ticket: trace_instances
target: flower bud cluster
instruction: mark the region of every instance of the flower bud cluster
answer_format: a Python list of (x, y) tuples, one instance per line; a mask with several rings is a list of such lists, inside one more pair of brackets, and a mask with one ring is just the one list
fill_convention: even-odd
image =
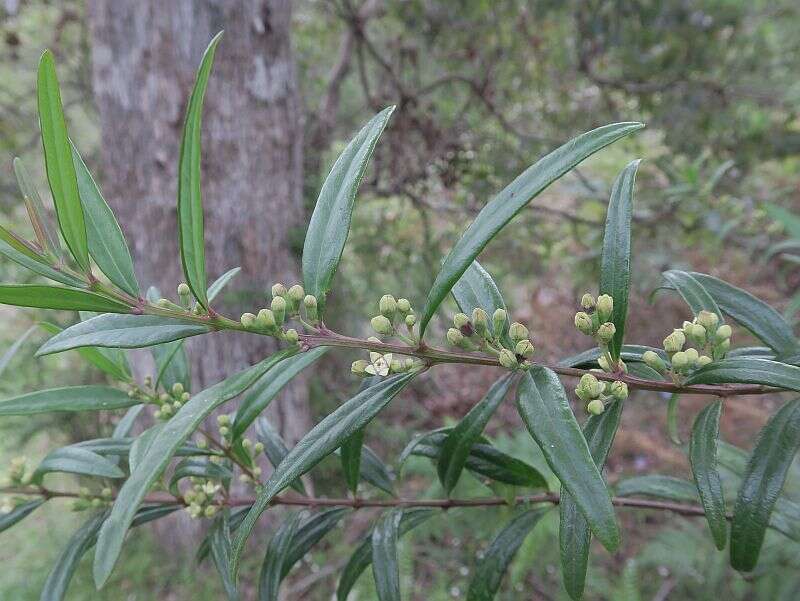
[(599, 296), (596, 300), (591, 294), (585, 293), (580, 301), (582, 310), (576, 313), (574, 319), (574, 326), (583, 334), (594, 337), (601, 348), (606, 348), (616, 333), (615, 325), (610, 321), (613, 314), (613, 298), (606, 294)]
[(202, 517), (211, 518), (219, 511), (220, 504), (217, 499), (217, 493), (222, 490), (221, 484), (212, 480), (194, 477), (190, 479), (192, 485), (187, 491), (183, 493), (183, 499), (186, 504), (189, 515), (194, 519)]
[(175, 383), (169, 391), (149, 397), (150, 402), (157, 405), (158, 407), (154, 414), (154, 418), (165, 421), (168, 420), (192, 397), (184, 388), (183, 384), (179, 383)]
[(607, 402), (608, 403), (625, 400), (628, 396), (628, 388), (626, 383), (618, 380), (611, 382), (606, 382), (600, 381), (594, 374), (588, 373), (582, 376), (575, 390), (577, 396), (586, 403), (586, 411), (593, 415), (598, 415), (603, 413)]
[(250, 483), (254, 482), (254, 477), (257, 482), (262, 472), (261, 468), (256, 464), (256, 457), (264, 451), (264, 444), (260, 442), (253, 443), (248, 437), (241, 440), (241, 448), (246, 456), (249, 467), (249, 473), (242, 473), (239, 477), (240, 481), (244, 483)]
[(287, 290), (283, 284), (277, 283), (271, 287), (272, 298), (269, 307), (260, 309), (256, 314), (248, 312), (241, 315), (240, 322), (245, 329), (263, 333), (286, 341), (295, 345), (299, 340), (299, 335), (296, 329), (284, 327), (293, 317), (312, 326), (319, 323), (316, 297), (312, 295), (307, 295), (300, 284), (293, 285)]
[(508, 326), (507, 336), (503, 335), (507, 327), (508, 317), (506, 310), (501, 308), (496, 309), (491, 318), (491, 329), (489, 316), (483, 308), (475, 308), (470, 316), (460, 312), (454, 315), (452, 328), (447, 331), (446, 338), (449, 345), (468, 350), (484, 350), (497, 355), (500, 364), (507, 369), (528, 368), (535, 350), (528, 328), (519, 322), (515, 322)]
[(31, 475), (28, 471), (26, 466), (27, 460), (25, 456), (19, 456), (11, 459), (7, 479), (8, 482), (11, 486), (26, 485), (30, 480)]
[(105, 487), (99, 492), (94, 492), (86, 487), (81, 487), (78, 492), (78, 498), (72, 504), (73, 511), (83, 511), (91, 509), (95, 509), (109, 507), (113, 504), (113, 493), (111, 488)]
[[(356, 375), (362, 377), (375, 376), (387, 376), (390, 374), (406, 372), (420, 365), (419, 361), (411, 357), (401, 358), (394, 358), (392, 353), (382, 354), (374, 351), (369, 353), (369, 361), (363, 360), (354, 361), (351, 367), (351, 372)], [(370, 341), (374, 342), (378, 339), (371, 339)]]
[(416, 323), (416, 316), (409, 300), (404, 298), (397, 299), (389, 294), (384, 294), (378, 302), (379, 314), (374, 316), (370, 322), (372, 329), (379, 335), (387, 337), (396, 336), (407, 341), (410, 340), (398, 329), (404, 326), (408, 333), (412, 342), (416, 340), (414, 336), (414, 327)]
[(682, 327), (674, 329), (663, 341), (663, 347), (668, 361), (654, 351), (646, 351), (641, 358), (650, 367), (661, 374), (669, 373), (675, 379), (695, 369), (705, 366), (713, 361), (723, 359), (730, 348), (732, 329), (727, 323), (720, 325), (718, 314), (703, 310), (691, 322), (684, 321)]

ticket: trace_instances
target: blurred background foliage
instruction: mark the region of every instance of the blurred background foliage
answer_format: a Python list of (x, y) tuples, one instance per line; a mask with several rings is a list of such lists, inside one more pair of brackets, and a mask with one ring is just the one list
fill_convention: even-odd
[[(691, 266), (752, 290), (795, 319), (800, 301), (800, 175), (800, 7), (795, 0), (410, 0), (396, 1), (296, 1), (291, 31), (304, 109), (304, 199), (311, 208), (323, 178), (354, 129), (388, 103), (399, 107), (363, 184), (331, 311), (335, 329), (364, 335), (377, 298), (385, 292), (408, 297), (420, 308), (439, 261), (477, 210), (500, 188), (552, 147), (596, 125), (619, 120), (645, 120), (647, 130), (600, 153), (548, 191), (501, 234), (480, 258), (504, 291), (514, 318), (529, 323), (540, 359), (552, 360), (583, 349), (586, 343), (570, 327), (576, 301), (584, 290), (596, 291), (595, 273), (610, 182), (630, 158), (643, 157), (634, 218), (634, 271), (629, 340), (655, 345), (688, 314), (677, 300), (661, 293), (650, 299), (664, 269)], [(0, 2), (0, 205), (4, 221), (28, 232), (10, 161), (20, 155), (44, 189), (35, 105), (34, 72), (42, 48), (54, 48), (71, 131), (91, 163), (101, 154), (90, 72), (92, 50), (83, 1), (7, 0)], [(745, 579), (727, 569), (725, 554), (715, 554), (704, 526), (678, 518), (629, 512), (621, 516), (635, 528), (617, 557), (595, 551), (587, 599), (797, 599), (797, 555), (773, 545), (761, 571)], [(405, 589), (420, 599), (441, 600), (463, 598), (470, 568), (499, 520), (451, 511), (435, 525), (404, 539)], [(183, 550), (165, 551), (148, 532), (136, 532), (114, 585), (95, 593), (85, 566), (71, 588), (69, 599), (218, 599), (219, 585), (210, 569), (197, 574)], [(466, 411), (488, 385), (490, 372), (478, 369), (463, 373), (442, 369), (413, 402), (393, 407), (383, 416), (380, 436), (368, 433), (369, 445), (390, 463), (413, 432), (436, 427)], [(35, 599), (56, 550), (80, 521), (50, 506), (3, 537), (0, 598)], [(686, 476), (685, 456), (669, 442), (664, 430), (665, 400), (654, 393), (638, 393), (626, 414), (609, 465), (610, 481), (645, 470)], [(499, 599), (565, 599), (559, 583), (555, 512), (526, 542)], [(57, 442), (97, 435), (110, 425), (82, 415), (1, 422), (0, 461), (22, 452), (38, 458)], [(30, 363), (31, 344), (0, 379), (0, 394), (9, 395), (52, 385), (102, 380), (101, 376), (67, 354)], [(317, 550), (290, 580), (288, 598), (329, 599), (338, 565), (369, 521), (359, 515), (348, 522), (358, 527)], [(773, 406), (732, 400), (721, 429), (726, 439), (747, 448)], [(509, 452), (529, 460), (537, 452), (510, 412), (499, 411), (489, 430)], [(311, 381), (313, 412), (317, 416), (339, 403), (353, 381), (337, 376)], [(37, 313), (2, 307), (4, 349), (37, 320)], [(414, 459), (405, 471), (417, 494), (441, 495), (428, 462)], [(317, 492), (333, 492), (338, 466), (329, 462), (314, 473)], [(27, 276), (8, 261), (1, 262), (0, 281), (21, 283)], [(370, 578), (364, 577), (357, 599), (372, 599)], [(701, 403), (684, 400), (685, 424)], [(476, 480), (459, 485), (483, 488)]]

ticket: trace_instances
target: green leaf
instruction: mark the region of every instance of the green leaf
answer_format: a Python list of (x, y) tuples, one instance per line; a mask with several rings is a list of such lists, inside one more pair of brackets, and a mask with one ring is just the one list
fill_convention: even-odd
[(359, 393), (336, 409), (306, 434), (275, 469), (259, 494), (254, 504), (237, 533), (234, 543), (234, 571), (238, 566), (238, 562), (247, 539), (259, 517), (275, 496), (297, 478), (308, 471), (322, 459), (337, 449), (345, 439), (367, 424), (415, 377), (416, 373), (405, 373), (388, 377), (379, 383)]
[(547, 510), (526, 510), (515, 517), (498, 533), (486, 551), (477, 566), (467, 592), (467, 601), (492, 601), (500, 587), (501, 581), (514, 557), (524, 540)]
[[(72, 578), (82, 557), (94, 546), (98, 532), (108, 512), (103, 512), (92, 517), (77, 531), (72, 536), (65, 547), (61, 552), (49, 574), (42, 591), (40, 601), (63, 601)], [(132, 526), (139, 526), (166, 516), (180, 509), (179, 505), (152, 505), (141, 508), (137, 514)]]
[(641, 123), (630, 122), (607, 125), (583, 134), (561, 146), (527, 169), (488, 203), (484, 207), (445, 259), (428, 295), (420, 324), (420, 336), (422, 336), (431, 318), (451, 289), (488, 243), (518, 212), (547, 187), (591, 155), (621, 138), (643, 127)]
[(349, 143), (333, 166), (322, 187), (310, 221), (304, 244), (302, 259), (303, 279), (306, 293), (316, 296), (320, 311), (324, 310), (325, 298), (337, 268), (348, 236), (356, 194), (378, 139), (385, 128), (394, 109), (393, 105), (385, 109), (370, 120)]
[[(464, 467), (472, 473), (506, 484), (523, 487), (548, 489), (547, 479), (537, 470), (528, 464), (502, 452), (491, 446), (484, 437), (479, 437), (479, 443), (473, 445)], [(410, 442), (401, 454), (399, 461), (401, 466), (410, 454), (427, 457), (438, 463), (438, 459), (445, 440), (451, 429), (447, 427), (418, 436)]]
[(299, 525), (290, 543), (281, 572), (281, 579), (286, 577), (294, 565), (304, 558), (314, 545), (318, 542), (338, 524), (341, 519), (349, 510), (341, 507), (328, 509), (311, 516)]
[(786, 355), (797, 352), (797, 343), (792, 332), (792, 328), (780, 314), (771, 307), (751, 294), (714, 277), (704, 274), (692, 272), (692, 275), (714, 299), (721, 310), (752, 333), (780, 355)]
[(364, 444), (361, 448), (360, 466), (359, 473), (362, 479), (379, 489), (393, 496), (396, 495), (390, 474), (387, 467), (374, 451)]
[(37, 80), (37, 93), (39, 117), (47, 176), (51, 191), (61, 232), (72, 255), (80, 267), (86, 272), (90, 271), (86, 228), (65, 120), (53, 56), (47, 49), (42, 55), (39, 64)]
[(760, 433), (746, 468), (733, 513), (730, 552), (732, 567), (740, 571), (750, 571), (755, 568), (772, 512), (782, 488), (789, 468), (800, 445), (800, 399), (794, 399), (783, 405), (770, 419)]
[(627, 313), (631, 266), (631, 225), (635, 178), (641, 160), (635, 160), (627, 165), (613, 184), (607, 214), (601, 259), (601, 268), (599, 289), (601, 294), (608, 294), (614, 299), (612, 320), (616, 328), (615, 336), (609, 345), (610, 354), (614, 360), (618, 359), (622, 347)]
[(711, 384), (738, 383), (761, 384), (791, 390), (800, 391), (800, 367), (785, 364), (765, 359), (744, 357), (740, 358), (731, 358), (712, 362), (690, 374), (686, 380), (686, 384)]
[[(474, 308), (481, 308), (485, 310), (490, 318), (487, 323), (489, 331), (494, 335), (494, 326), (491, 317), (497, 309), (507, 310), (504, 300), (496, 284), (490, 275), (477, 261), (473, 261), (463, 274), (453, 286), (452, 294), (460, 310), (471, 317)], [(503, 330), (499, 335), (505, 338), (510, 346), (510, 340), (506, 337), (509, 326), (509, 321), (507, 317)]]
[[(257, 438), (264, 446), (264, 452), (273, 467), (277, 467), (288, 454), (288, 449), (280, 435), (269, 422), (266, 418), (262, 417), (256, 421), (255, 429)], [(296, 478), (290, 486), (302, 495), (306, 495), (306, 491), (300, 478)]]
[(43, 251), (49, 252), (54, 259), (61, 256), (61, 248), (57, 234), (51, 226), (50, 220), (40, 196), (26, 168), (19, 157), (14, 157), (13, 166), (19, 188), (23, 196), (27, 211), (37, 239)]
[(144, 431), (133, 440), (129, 450), (128, 460), (130, 473), (132, 474), (136, 471), (152, 445), (155, 438), (163, 429), (165, 424), (162, 422), (154, 425)]
[[(590, 547), (591, 535), (588, 523), (578, 508), (572, 495), (567, 490), (562, 490), (559, 506), (560, 517), (559, 534), (559, 541), (563, 583), (570, 597), (577, 601), (581, 599), (583, 594)], [(602, 414), (590, 416), (583, 430), (593, 461), (602, 470), (619, 426), (623, 406), (623, 402), (614, 402)]]
[(31, 271), (54, 281), (74, 287), (81, 288), (85, 288), (86, 284), (81, 280), (66, 273), (59, 271), (47, 264), (42, 262), (39, 258), (31, 258), (31, 253), (20, 251), (20, 245), (13, 245), (8, 243), (9, 237), (4, 237), (6, 238), (0, 241), (0, 254)]
[(693, 475), (716, 547), (720, 550), (724, 549), (727, 539), (727, 524), (725, 504), (721, 480), (717, 467), (717, 444), (719, 436), (719, 423), (723, 401), (718, 400), (706, 407), (697, 417), (694, 423), (689, 448), (689, 459)]
[(680, 397), (680, 393), (671, 393), (669, 402), (668, 402), (666, 419), (667, 423), (667, 433), (670, 440), (673, 444), (680, 446), (682, 442), (680, 438), (678, 422), (678, 414)]
[(362, 450), (365, 433), (365, 429), (360, 429), (355, 432), (342, 443), (340, 450), (340, 459), (347, 486), (354, 496), (356, 496), (361, 474), (361, 466)]
[[(90, 347), (82, 347), (77, 350), (81, 357), (113, 378), (123, 382), (132, 382), (132, 377), (129, 364), (125, 355), (120, 351), (116, 349), (105, 349)], [(48, 322), (40, 322), (40, 327), (52, 335), (56, 335), (64, 330), (60, 327)]]
[[(352, 555), (342, 572), (337, 589), (336, 595), (337, 601), (346, 601), (351, 590), (361, 574), (372, 562), (372, 534), (370, 532)], [(403, 509), (398, 530), (398, 538), (425, 522), (438, 511), (426, 508)]]
[(695, 278), (693, 274), (678, 270), (671, 270), (663, 273), (664, 278), (674, 287), (690, 308), (693, 314), (695, 315), (704, 310), (717, 314), (721, 322), (724, 321), (723, 315), (715, 300), (700, 282)]
[(650, 475), (628, 478), (618, 483), (616, 487), (616, 494), (621, 497), (638, 496), (650, 496), (678, 502), (694, 502), (698, 500), (697, 488), (692, 482), (679, 478), (654, 474)]
[(796, 239), (800, 239), (800, 218), (784, 208), (769, 202), (765, 202), (761, 206), (771, 218), (784, 226), (790, 236)]
[(273, 536), (268, 545), (259, 576), (258, 591), (258, 601), (278, 601), (279, 595), (279, 589), (283, 576), (283, 568), (287, 560), (292, 540), (295, 535), (300, 519), (300, 512), (294, 512), (287, 520), (283, 521)]
[(180, 383), (187, 391), (191, 389), (190, 365), (183, 340), (178, 340), (150, 347), (157, 369), (156, 388), (161, 384), (165, 390), (171, 390), (175, 383)]
[(16, 505), (12, 511), (8, 513), (0, 513), (0, 533), (12, 527), (26, 517), (45, 502), (46, 499), (41, 498)]
[(114, 438), (124, 438), (128, 436), (139, 414), (145, 406), (141, 403), (140, 405), (136, 405), (128, 409), (124, 416), (118, 421), (113, 431), (112, 436)]
[(112, 410), (138, 405), (141, 401), (129, 397), (127, 393), (110, 387), (99, 385), (78, 386), (57, 388), (24, 394), (0, 401), (0, 416), (25, 415), (59, 411), (66, 411), (70, 412), (85, 411)]
[(508, 374), (495, 382), (486, 394), (449, 433), (442, 446), (437, 466), (438, 475), (443, 487), (448, 495), (455, 488), (473, 446), (477, 441), (491, 417), (505, 398), (513, 380), (513, 374)]
[(0, 285), (0, 303), (17, 306), (38, 308), (85, 311), (94, 311), (112, 313), (127, 313), (131, 310), (129, 306), (100, 294), (84, 290), (72, 288), (44, 285)]
[(150, 346), (207, 333), (211, 331), (208, 327), (188, 320), (173, 319), (154, 315), (125, 315), (103, 314), (72, 326), (50, 339), (35, 354), (40, 356), (88, 346), (119, 348), (136, 348)]
[(241, 271), (241, 267), (235, 267), (226, 272), (214, 281), (209, 287), (207, 291), (207, 297), (209, 302), (213, 301), (231, 280)]
[(559, 479), (562, 485), (572, 496), (591, 527), (593, 533), (608, 550), (613, 552), (619, 546), (619, 532), (611, 499), (600, 472), (592, 458), (587, 443), (571, 410), (564, 389), (555, 373), (548, 369), (536, 366), (523, 376), (517, 388), (517, 405), (519, 413), (532, 436), (541, 449), (548, 464)]
[(97, 477), (114, 478), (124, 478), (125, 474), (113, 463), (101, 455), (73, 446), (54, 450), (45, 457), (37, 467), (32, 477), (32, 482), (39, 485), (46, 473), (63, 472)]
[(0, 377), (4, 373), (12, 359), (14, 358), (19, 350), (33, 331), (35, 330), (35, 326), (31, 326), (18, 338), (14, 342), (0, 357)]
[(122, 486), (109, 518), (101, 530), (94, 566), (94, 579), (99, 588), (107, 580), (119, 556), (124, 538), (139, 505), (154, 482), (160, 477), (176, 451), (214, 409), (243, 392), (276, 363), (291, 355), (295, 351), (287, 350), (275, 354), (251, 367), (241, 371), (193, 396), (163, 427), (156, 435), (143, 459)]
[(223, 33), (219, 32), (211, 41), (203, 55), (186, 112), (181, 145), (178, 173), (178, 201), (177, 205), (179, 241), (183, 270), (192, 293), (203, 308), (208, 309), (207, 284), (204, 243), (204, 221), (201, 191), (201, 129), (203, 101), (217, 46)]
[(250, 425), (289, 382), (303, 370), (314, 363), (327, 352), (328, 347), (318, 347), (282, 361), (262, 376), (250, 389), (240, 404), (231, 428), (233, 438), (238, 439), (242, 436)]
[(402, 514), (402, 509), (394, 508), (381, 515), (372, 531), (371, 539), (372, 547), (372, 567), (376, 590), (380, 601), (400, 601), (401, 597), (397, 545)]
[(108, 277), (110, 281), (122, 290), (135, 297), (139, 297), (139, 286), (135, 275), (133, 263), (129, 249), (121, 229), (111, 209), (103, 197), (96, 183), (75, 146), (70, 143), (80, 199), (83, 209), (89, 253), (101, 271)]
[(229, 576), (230, 571), (229, 567), (231, 551), (231, 536), (229, 524), (229, 511), (226, 509), (223, 513), (217, 516), (211, 530), (210, 547), (211, 555), (216, 568), (222, 580), (223, 586), (229, 601), (239, 601), (239, 596), (235, 583)]
[(59, 555), (47, 578), (40, 597), (40, 601), (62, 601), (65, 597), (68, 587), (81, 559), (86, 552), (94, 546), (99, 529), (107, 516), (107, 512), (102, 512), (91, 517), (75, 532)]

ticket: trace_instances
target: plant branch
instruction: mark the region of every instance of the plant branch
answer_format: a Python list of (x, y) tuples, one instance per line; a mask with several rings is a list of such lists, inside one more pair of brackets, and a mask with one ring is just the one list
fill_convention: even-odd
[[(516, 496), (513, 502), (503, 497), (490, 497), (467, 499), (452, 498), (444, 499), (406, 499), (320, 498), (290, 495), (277, 496), (271, 501), (271, 505), (313, 507), (349, 507), (354, 509), (367, 508), (418, 507), (438, 508), (445, 510), (455, 508), (486, 507), (538, 503), (547, 503), (556, 505), (561, 501), (558, 493), (541, 493), (539, 494)], [(686, 516), (705, 516), (702, 506), (697, 505), (655, 500), (642, 498), (612, 497), (612, 504), (618, 507), (667, 511)], [(33, 487), (0, 487), (0, 494), (14, 494), (52, 498), (79, 498), (79, 492), (64, 491)], [(163, 494), (150, 494), (143, 500), (143, 504), (171, 504), (186, 505), (181, 498)], [(250, 506), (257, 500), (253, 497), (230, 497), (223, 503), (230, 506)], [(732, 519), (730, 513), (727, 518)]]

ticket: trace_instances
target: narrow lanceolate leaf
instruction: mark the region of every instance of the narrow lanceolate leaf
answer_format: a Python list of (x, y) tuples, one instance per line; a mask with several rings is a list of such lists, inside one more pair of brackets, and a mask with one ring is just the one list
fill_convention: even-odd
[(4, 373), (12, 359), (14, 358), (19, 350), (33, 331), (35, 330), (35, 326), (31, 326), (18, 338), (14, 342), (0, 357), (0, 377)]
[(119, 556), (124, 538), (139, 505), (152, 485), (160, 476), (177, 450), (215, 408), (242, 393), (270, 368), (294, 352), (288, 350), (276, 354), (251, 367), (241, 371), (195, 395), (158, 431), (143, 458), (122, 486), (109, 518), (103, 526), (98, 543), (98, 551), (95, 557), (94, 576), (96, 584), (100, 587), (107, 580)]
[(349, 232), (356, 194), (378, 139), (385, 128), (394, 109), (393, 105), (385, 109), (369, 121), (350, 142), (335, 163), (323, 185), (310, 221), (304, 244), (302, 259), (303, 280), (306, 292), (317, 297), (320, 309), (324, 308), (324, 301), (339, 263)]
[[(490, 275), (477, 261), (473, 261), (453, 287), (452, 294), (462, 312), (470, 316), (475, 308), (482, 308), (491, 317), (497, 309), (507, 310), (504, 300), (496, 284)], [(509, 325), (509, 320), (507, 317), (502, 332), (497, 334), (502, 337), (506, 335)], [(493, 319), (488, 319), (488, 330), (494, 334)]]
[(55, 206), (61, 232), (72, 255), (80, 267), (85, 271), (89, 271), (89, 259), (86, 228), (65, 120), (53, 56), (48, 49), (43, 54), (40, 60), (37, 81), (38, 108), (47, 176)]
[(519, 211), (548, 186), (591, 155), (621, 138), (643, 127), (641, 123), (630, 122), (607, 125), (583, 134), (561, 146), (528, 168), (484, 207), (447, 256), (429, 292), (420, 324), (420, 335), (424, 334), (426, 327), (436, 310), (455, 284), (487, 244)]
[[(572, 599), (577, 600), (581, 599), (583, 594), (590, 547), (591, 533), (588, 523), (578, 508), (573, 497), (569, 492), (562, 490), (559, 506), (560, 517), (559, 540), (562, 575), (565, 588)], [(590, 416), (583, 430), (592, 458), (597, 466), (602, 470), (619, 426), (623, 403), (617, 402), (606, 408), (603, 414)]]
[(222, 580), (223, 586), (229, 601), (239, 601), (239, 595), (235, 583), (230, 577), (230, 572), (229, 565), (231, 553), (231, 537), (229, 521), (229, 514), (226, 509), (222, 514), (218, 515), (212, 527), (210, 542), (210, 550), (213, 561), (218, 572)]
[(346, 484), (349, 490), (356, 495), (361, 472), (361, 463), (363, 443), (365, 434), (365, 429), (360, 429), (347, 438), (342, 444), (340, 450), (340, 458)]
[(711, 384), (738, 383), (761, 384), (800, 392), (800, 367), (785, 364), (770, 360), (757, 358), (742, 357), (740, 358), (731, 358), (713, 362), (693, 372), (686, 380), (686, 384)]
[(32, 483), (40, 484), (45, 474), (55, 472), (71, 473), (89, 476), (112, 478), (122, 478), (126, 475), (113, 463), (101, 455), (74, 446), (58, 449), (48, 454), (37, 467), (32, 477)]
[(237, 410), (231, 430), (234, 439), (241, 437), (252, 423), (277, 395), (287, 383), (291, 381), (296, 375), (316, 361), (327, 352), (328, 347), (318, 347), (282, 361), (260, 378), (250, 389)]
[(795, 399), (786, 403), (769, 421), (760, 433), (747, 465), (734, 509), (731, 530), (731, 566), (740, 571), (750, 571), (755, 568), (773, 509), (783, 486), (789, 468), (800, 445), (800, 399)]
[(218, 295), (237, 274), (241, 271), (241, 267), (237, 267), (229, 270), (222, 275), (210, 285), (207, 291), (207, 295), (209, 302), (215, 299)]
[[(89, 347), (82, 347), (77, 350), (80, 356), (111, 377), (123, 382), (128, 382), (132, 381), (130, 366), (124, 353), (116, 349), (105, 349)], [(56, 335), (64, 330), (60, 327), (48, 322), (40, 322), (40, 327), (52, 335)]]
[(501, 581), (516, 553), (526, 537), (544, 514), (546, 510), (526, 510), (513, 519), (497, 534), (477, 566), (467, 593), (466, 601), (492, 601), (500, 587)]
[(620, 174), (613, 185), (607, 214), (601, 259), (600, 293), (610, 295), (614, 300), (612, 320), (616, 329), (614, 337), (609, 346), (612, 359), (618, 360), (622, 346), (627, 312), (631, 265), (631, 225), (635, 178), (641, 160), (634, 160)]
[(273, 536), (268, 545), (259, 576), (258, 593), (258, 601), (278, 601), (280, 584), (283, 577), (283, 566), (287, 560), (292, 541), (295, 535), (300, 519), (300, 512), (295, 512), (286, 520), (280, 526)]
[(400, 601), (401, 597), (397, 544), (399, 537), (400, 524), (402, 517), (402, 509), (396, 508), (384, 513), (378, 520), (372, 532), (371, 540), (372, 546), (372, 566), (375, 585), (379, 601)]
[(41, 356), (87, 346), (93, 346), (115, 348), (136, 348), (150, 346), (211, 332), (209, 328), (196, 322), (150, 315), (125, 315), (103, 314), (69, 327), (49, 340), (37, 351), (36, 355)]
[[(92, 517), (80, 528), (75, 532), (59, 555), (49, 574), (41, 593), (40, 601), (64, 601), (69, 585), (82, 557), (94, 546), (99, 529), (107, 516), (107, 512), (103, 512)], [(180, 509), (179, 504), (142, 507), (137, 514), (132, 526), (139, 526), (164, 517)]]
[(781, 356), (797, 352), (797, 343), (792, 332), (792, 328), (780, 314), (767, 304), (749, 293), (712, 276), (692, 272), (692, 277), (703, 286), (706, 291), (712, 296), (722, 311), (751, 332)]
[(281, 579), (286, 577), (294, 565), (300, 561), (312, 548), (316, 544), (332, 530), (349, 510), (345, 508), (332, 508), (315, 513), (298, 526), (291, 540), (281, 571)]
[[(278, 432), (265, 417), (261, 417), (256, 422), (255, 429), (257, 438), (264, 446), (264, 453), (273, 467), (277, 467), (283, 460), (289, 452), (284, 441)], [(302, 494), (307, 495), (301, 479), (297, 478), (292, 482), (290, 486)]]
[(678, 421), (678, 414), (680, 397), (680, 393), (672, 393), (668, 403), (666, 420), (667, 422), (667, 433), (669, 438), (672, 443), (678, 446), (682, 445), (679, 432)]
[(481, 435), (488, 421), (505, 398), (513, 379), (513, 374), (509, 374), (494, 383), (487, 393), (449, 433), (442, 446), (437, 467), (439, 478), (448, 495), (456, 485), (469, 456), (473, 445)]
[(376, 453), (366, 445), (361, 445), (361, 451), (360, 466), (359, 473), (361, 478), (370, 484), (383, 491), (391, 495), (395, 495), (395, 492), (391, 476), (386, 466)]
[(107, 516), (107, 512), (102, 512), (90, 518), (73, 534), (59, 555), (47, 578), (40, 597), (40, 601), (62, 601), (65, 597), (69, 584), (82, 557), (95, 543), (99, 529)]
[(37, 239), (43, 251), (48, 252), (54, 257), (61, 257), (60, 243), (57, 234), (53, 229), (41, 198), (26, 168), (19, 157), (14, 157), (13, 166), (19, 188), (23, 196), (27, 211)]
[[(13, 245), (8, 242), (14, 238), (0, 235), (0, 249), (0, 254), (33, 272), (49, 279), (72, 287), (85, 288), (86, 283), (75, 277), (61, 271), (57, 270), (39, 259), (35, 257), (35, 253), (28, 253), (21, 251), (22, 245), (19, 244)], [(30, 256), (34, 254), (33, 258)]]
[(671, 270), (663, 273), (664, 277), (675, 289), (684, 300), (695, 315), (704, 310), (717, 314), (721, 323), (723, 319), (723, 315), (714, 298), (696, 278), (692, 274), (678, 270)]
[(165, 344), (152, 346), (151, 351), (157, 368), (156, 389), (161, 384), (166, 391), (170, 389), (177, 383), (183, 385), (185, 390), (190, 390), (191, 386), (190, 366), (183, 339), (165, 343)]
[[(372, 562), (372, 533), (370, 533), (352, 555), (341, 574), (336, 594), (337, 601), (345, 601), (360, 575)], [(402, 536), (414, 528), (422, 524), (435, 514), (436, 510), (424, 508), (403, 509), (398, 530), (398, 538)]]
[(679, 502), (693, 502), (698, 500), (698, 494), (696, 486), (687, 480), (670, 476), (654, 474), (629, 478), (618, 483), (616, 487), (616, 494), (623, 497), (636, 496), (647, 496)]
[(178, 226), (182, 265), (189, 286), (194, 296), (204, 308), (208, 309), (207, 288), (204, 243), (204, 221), (201, 191), (201, 127), (203, 103), (205, 93), (214, 59), (215, 50), (221, 38), (222, 31), (212, 39), (203, 56), (188, 105), (184, 124), (178, 171)]
[(708, 405), (697, 417), (693, 426), (689, 450), (689, 459), (693, 475), (716, 547), (720, 550), (725, 548), (727, 537), (727, 524), (725, 504), (721, 480), (717, 467), (717, 444), (719, 436), (719, 423), (723, 401), (719, 400)]
[(0, 533), (10, 528), (22, 520), (45, 502), (45, 499), (38, 499), (19, 504), (9, 513), (0, 513)]
[(561, 482), (563, 488), (570, 493), (589, 524), (593, 533), (606, 548), (613, 552), (619, 546), (619, 532), (610, 496), (600, 472), (591, 456), (588, 445), (570, 408), (564, 389), (555, 373), (544, 367), (533, 367), (520, 381), (517, 391), (517, 404), (518, 410), (530, 433), (541, 449), (548, 464)]
[(41, 413), (63, 411), (69, 412), (111, 410), (126, 408), (141, 403), (136, 399), (130, 398), (126, 392), (105, 386), (99, 385), (87, 385), (83, 386), (64, 387), (28, 393), (0, 401), (0, 416), (19, 415), (29, 415)]
[(108, 313), (129, 313), (131, 308), (127, 305), (100, 294), (79, 289), (44, 285), (0, 285), (0, 304), (38, 308), (85, 311), (94, 311)]
[(124, 291), (135, 297), (139, 297), (139, 287), (129, 249), (120, 227), (111, 209), (103, 197), (96, 183), (75, 146), (71, 144), (72, 155), (85, 222), (89, 253), (103, 273), (108, 277), (110, 281)]
[(389, 377), (377, 384), (357, 394), (325, 418), (299, 441), (276, 468), (264, 486), (237, 533), (234, 543), (234, 559), (233, 570), (237, 569), (239, 559), (247, 539), (259, 517), (275, 496), (297, 478), (308, 471), (322, 459), (337, 449), (345, 439), (368, 423), (415, 377), (416, 373), (405, 373)]

